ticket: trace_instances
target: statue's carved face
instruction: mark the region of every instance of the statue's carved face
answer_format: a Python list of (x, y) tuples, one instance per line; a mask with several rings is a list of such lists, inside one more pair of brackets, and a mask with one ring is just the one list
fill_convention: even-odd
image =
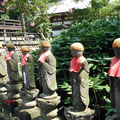
[(51, 49), (49, 48), (51, 47), (42, 47), (42, 51), (44, 52)]
[(14, 49), (16, 48), (7, 48), (9, 52), (12, 51), (16, 50)]
[(119, 58), (120, 60), (120, 48), (113, 48), (114, 53), (116, 58)]
[(83, 55), (83, 51), (72, 49), (71, 52), (72, 56), (75, 57), (79, 57)]
[(28, 53), (29, 52), (23, 51), (22, 52), (23, 56), (24, 55)]

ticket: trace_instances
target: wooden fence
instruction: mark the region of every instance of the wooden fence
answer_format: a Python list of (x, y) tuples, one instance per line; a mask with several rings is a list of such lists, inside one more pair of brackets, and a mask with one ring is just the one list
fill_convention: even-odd
[(10, 20), (12, 19), (6, 20), (1, 20), (0, 18), (0, 41), (23, 41), (28, 40), (32, 41), (39, 40), (39, 35), (36, 33), (32, 33), (22, 32), (24, 31), (23, 28), (24, 26), (22, 24), (20, 20)]
[(36, 33), (29, 33), (25, 32), (27, 33), (19, 32), (0, 32), (0, 41), (26, 41), (24, 40), (36, 41), (37, 40), (38, 42), (39, 38), (39, 35)]

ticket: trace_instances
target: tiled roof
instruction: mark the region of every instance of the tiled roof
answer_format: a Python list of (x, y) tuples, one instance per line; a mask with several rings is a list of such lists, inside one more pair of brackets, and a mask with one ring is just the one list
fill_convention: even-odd
[(73, 1), (75, 0), (63, 0), (59, 1), (57, 5), (50, 6), (48, 12), (48, 14), (57, 13), (69, 12), (69, 10), (73, 8), (78, 9), (83, 9), (88, 7), (92, 7), (91, 6), (90, 2), (91, 4), (91, 0), (81, 0), (78, 2)]

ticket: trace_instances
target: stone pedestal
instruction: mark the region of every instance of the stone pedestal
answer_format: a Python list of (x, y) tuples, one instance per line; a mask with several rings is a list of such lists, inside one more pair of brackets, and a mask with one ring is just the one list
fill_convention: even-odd
[(37, 98), (36, 101), (37, 101), (37, 105), (41, 110), (41, 117), (46, 120), (60, 120), (60, 118), (58, 116), (58, 109), (56, 108), (57, 106), (60, 102), (60, 96), (56, 95), (58, 94), (56, 93), (51, 96), (45, 96), (41, 94), (40, 98)]
[(3, 109), (4, 105), (4, 103), (6, 100), (7, 98), (8, 100), (7, 94), (7, 90), (6, 85), (8, 81), (8, 76), (4, 76), (6, 77), (0, 78), (0, 105)]
[(22, 84), (18, 83), (16, 84), (8, 84), (7, 87), (7, 91), (8, 91), (7, 95), (9, 100), (16, 100), (20, 98), (20, 96), (19, 92), (22, 87)]
[(95, 111), (88, 108), (89, 109), (84, 112), (74, 112), (73, 107), (71, 106), (67, 108), (65, 108), (64, 113), (65, 116), (67, 120), (92, 120), (94, 116)]
[[(12, 113), (13, 115), (14, 111), (14, 108), (21, 105), (22, 99), (20, 98), (19, 91), (22, 87), (22, 84), (19, 83), (13, 84), (8, 83), (6, 86), (7, 90), (7, 97), (2, 103), (2, 104), (4, 107), (6, 109)], [(10, 101), (13, 101), (13, 103), (10, 103)]]
[(18, 112), (20, 112), (16, 115), (22, 120), (31, 120), (40, 116), (40, 111), (38, 107), (36, 107), (36, 102), (35, 98), (38, 96), (39, 92), (39, 90), (35, 88), (36, 89), (26, 90), (23, 88), (20, 90), (20, 95), (22, 99), (23, 99), (22, 104)]
[(38, 119), (36, 118), (40, 117), (40, 109), (39, 108), (35, 106), (35, 107), (27, 109), (23, 109), (19, 111), (18, 116), (20, 120), (29, 120)]
[(6, 85), (8, 81), (8, 76), (4, 76), (6, 77), (0, 78), (0, 100), (4, 100), (7, 99), (7, 90)]
[(6, 87), (0, 85), (0, 101), (8, 99), (7, 98), (7, 91)]
[(20, 83), (16, 83), (18, 84), (7, 84), (6, 88), (7, 86), (7, 96), (9, 100), (13, 100), (14, 102), (14, 107), (17, 107), (21, 105), (22, 99), (21, 100), (19, 92), (22, 87), (22, 84)]

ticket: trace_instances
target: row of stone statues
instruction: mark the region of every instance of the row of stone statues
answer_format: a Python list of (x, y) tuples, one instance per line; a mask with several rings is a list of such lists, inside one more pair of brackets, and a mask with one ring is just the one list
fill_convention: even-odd
[[(41, 44), (42, 52), (38, 60), (39, 66), (39, 82), (43, 89), (43, 93), (41, 93), (38, 98), (39, 91), (36, 87), (36, 83), (34, 77), (34, 61), (32, 55), (28, 52), (30, 52), (30, 50), (28, 46), (23, 46), (21, 49), (23, 55), (21, 64), (22, 68), (22, 74), (24, 83), (23, 86), (17, 81), (19, 81), (18, 62), (18, 57), (15, 51), (15, 47), (13, 43), (11, 43), (7, 44), (8, 53), (5, 57), (2, 51), (2, 45), (0, 45), (0, 86), (4, 87), (7, 83), (7, 79), (6, 78), (8, 72), (9, 81), (7, 87), (7, 95), (9, 99), (13, 99), (13, 100), (21, 97), (23, 99), (22, 104), (23, 104), (23, 108), (28, 108), (34, 106), (39, 106), (44, 114), (49, 114), (46, 112), (51, 111), (55, 111), (57, 112), (56, 106), (60, 103), (60, 98), (57, 94), (56, 92), (57, 88), (56, 75), (56, 60), (54, 56), (51, 51), (51, 44), (47, 41), (42, 41)], [(88, 63), (86, 59), (83, 55), (84, 49), (83, 45), (80, 43), (73, 43), (70, 47), (71, 53), (73, 57), (73, 58), (70, 63), (70, 69), (69, 69), (72, 88), (72, 93), (74, 105), (71, 107), (65, 109), (65, 115), (67, 119), (68, 120), (77, 120), (78, 118), (81, 120), (83, 119), (88, 120), (92, 119), (93, 113), (94, 115), (94, 110), (92, 110), (88, 108), (89, 102), (89, 68)], [(112, 60), (112, 61), (109, 73), (111, 86), (111, 95), (113, 106), (114, 107), (116, 107), (118, 115), (120, 110), (118, 105), (120, 100), (118, 96), (119, 96), (119, 80), (120, 74), (119, 70), (120, 48), (120, 37), (113, 42), (113, 47), (115, 55), (115, 56)], [(7, 71), (6, 73), (5, 61), (6, 59), (7, 67)], [(50, 118), (46, 118), (44, 119), (48, 119)], [(84, 117), (89, 116), (86, 118)]]
[[(22, 74), (24, 83), (23, 86), (19, 83), (18, 84), (19, 79), (18, 64), (18, 57), (15, 51), (15, 47), (13, 43), (11, 43), (7, 44), (8, 53), (5, 58), (5, 60), (3, 56), (2, 61), (6, 60), (7, 66), (7, 71), (9, 79), (9, 84), (7, 88), (8, 90), (8, 99), (13, 100), (17, 99), (21, 97), (23, 99), (22, 103), (24, 108), (30, 107), (31, 106), (27, 106), (29, 102), (30, 103), (34, 104), (35, 107), (36, 103), (42, 110), (47, 111), (44, 109), (54, 109), (60, 102), (60, 98), (57, 94), (56, 92), (57, 88), (56, 75), (56, 60), (50, 49), (51, 49), (51, 44), (47, 41), (42, 41), (41, 44), (42, 52), (38, 60), (39, 66), (39, 82), (43, 89), (43, 93), (40, 94), (38, 99), (38, 95), (39, 91), (40, 90), (36, 89), (36, 85), (34, 77), (34, 61), (32, 55), (28, 52), (30, 52), (30, 50), (28, 46), (23, 46), (21, 49), (23, 55), (21, 63), (22, 69)], [(89, 73), (89, 69), (87, 61), (83, 56), (84, 46), (80, 43), (75, 43), (70, 46), (71, 53), (74, 58), (72, 59), (69, 71), (70, 71), (70, 76), (72, 85), (72, 89), (74, 105), (71, 110), (77, 112), (83, 111), (81, 112), (87, 112), (89, 103), (89, 79), (88, 81)], [(42, 105), (43, 99), (45, 100), (46, 105)], [(52, 103), (52, 107), (50, 106), (51, 108), (48, 107), (50, 102)], [(69, 114), (65, 116), (69, 119)], [(2, 71), (5, 72), (5, 70)], [(37, 99), (37, 103), (36, 102)]]

